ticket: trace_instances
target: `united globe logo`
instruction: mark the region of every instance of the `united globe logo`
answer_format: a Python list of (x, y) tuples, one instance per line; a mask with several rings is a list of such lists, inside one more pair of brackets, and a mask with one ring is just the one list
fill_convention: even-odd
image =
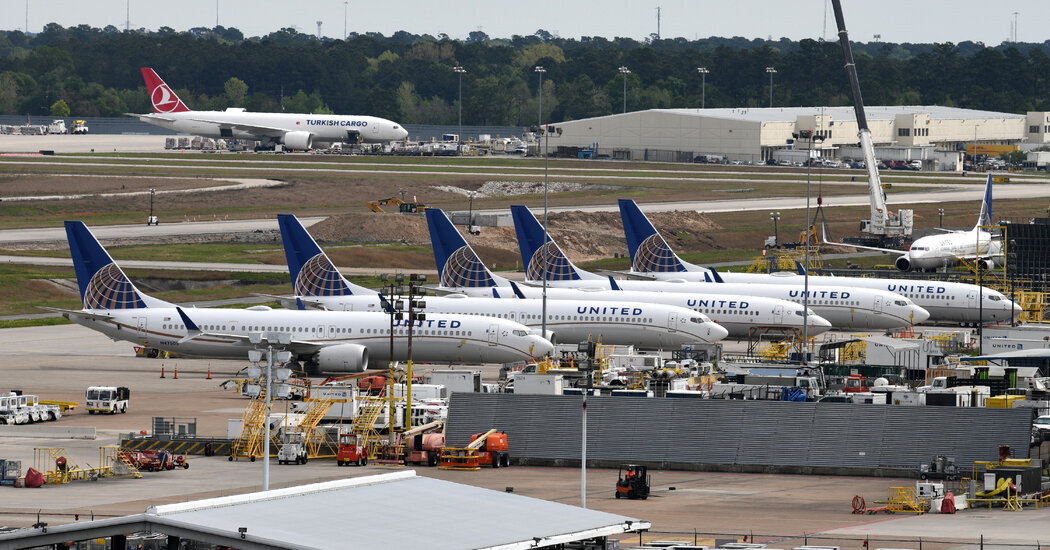
[(332, 264), (328, 258), (322, 254), (318, 254), (308, 260), (301, 268), (294, 284), (297, 295), (304, 296), (338, 296), (351, 294), (338, 271)]
[(653, 234), (646, 238), (637, 248), (632, 266), (633, 270), (637, 272), (671, 272), (684, 271), (684, 267), (680, 263), (659, 234)]
[(458, 249), (448, 257), (440, 276), (442, 287), (482, 287), (495, 286), (484, 265), (467, 245)]
[(543, 280), (544, 270), (547, 274), (546, 281), (574, 280), (578, 278), (571, 263), (554, 243), (550, 241), (534, 252), (527, 268), (527, 277), (531, 280)]
[(115, 263), (110, 263), (95, 273), (88, 282), (84, 291), (83, 302), (84, 309), (133, 309), (146, 307), (131, 283)]

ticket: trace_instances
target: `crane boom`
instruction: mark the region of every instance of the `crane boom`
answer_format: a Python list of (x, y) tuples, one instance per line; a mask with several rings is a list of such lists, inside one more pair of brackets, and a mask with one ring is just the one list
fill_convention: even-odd
[(858, 128), (858, 136), (868, 175), (868, 181), (870, 205), (870, 219), (862, 221), (861, 230), (881, 240), (910, 235), (912, 231), (912, 210), (902, 210), (898, 213), (892, 213), (887, 209), (885, 192), (882, 185), (875, 158), (873, 142), (867, 122), (856, 66), (845, 25), (840, 0), (831, 0), (845, 63), (844, 68), (848, 76)]

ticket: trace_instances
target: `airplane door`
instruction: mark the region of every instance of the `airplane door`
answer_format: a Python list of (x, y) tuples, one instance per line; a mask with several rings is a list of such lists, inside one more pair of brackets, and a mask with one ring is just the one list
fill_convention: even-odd
[(977, 296), (976, 292), (971, 291), (967, 293), (967, 297), (968, 307), (973, 308), (977, 307)]
[(873, 303), (873, 308), (875, 312), (881, 312), (883, 304), (882, 303), (882, 296), (875, 295)]
[(499, 326), (496, 324), (490, 324), (488, 331), (488, 342), (490, 346), (494, 346), (498, 344), (499, 338)]
[(672, 332), (677, 331), (677, 326), (678, 316), (676, 312), (672, 312), (668, 314), (667, 328)]
[(777, 305), (773, 311), (774, 323), (779, 325), (784, 323), (784, 318), (783, 320), (784, 312), (783, 306)]
[(143, 317), (137, 317), (137, 336), (143, 338), (147, 338), (147, 319), (144, 315)]
[(379, 134), (379, 125), (377, 124), (372, 124), (370, 127), (370, 133), (372, 138), (378, 138)]

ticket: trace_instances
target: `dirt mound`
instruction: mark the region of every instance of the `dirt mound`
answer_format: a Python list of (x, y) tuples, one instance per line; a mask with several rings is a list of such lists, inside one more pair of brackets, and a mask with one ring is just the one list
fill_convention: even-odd
[[(548, 214), (548, 229), (561, 248), (576, 262), (628, 254), (619, 212), (601, 212), (593, 213), (573, 211)], [(368, 243), (399, 242), (409, 245), (431, 246), (429, 234), (424, 216), (394, 214), (354, 213), (333, 216), (309, 228), (312, 235), (320, 242)], [(716, 241), (717, 231), (722, 228), (703, 214), (691, 211), (653, 213), (650, 218), (676, 251), (685, 252), (723, 248)], [(513, 227), (484, 227), (478, 236), (464, 235), (467, 241), (486, 262), (493, 262), (501, 266), (517, 265), (520, 261), (516, 236)]]

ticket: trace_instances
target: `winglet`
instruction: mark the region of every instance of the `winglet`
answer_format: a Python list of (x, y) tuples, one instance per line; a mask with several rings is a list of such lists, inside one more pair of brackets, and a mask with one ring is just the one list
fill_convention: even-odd
[(799, 275), (805, 275), (806, 273), (805, 267), (802, 264), (802, 263), (797, 260), (795, 260), (797, 271)]
[(179, 340), (179, 343), (191, 340), (201, 335), (201, 330), (186, 314), (181, 307), (176, 306), (175, 308), (186, 327), (187, 335)]
[(152, 68), (142, 67), (141, 72), (155, 113), (189, 112), (190, 110), (175, 93), (159, 76)]
[(493, 298), (500, 299), (501, 297), (499, 293), (498, 292), (496, 287), (492, 287), (492, 290)]
[(393, 306), (389, 300), (388, 301), (382, 293), (378, 293), (380, 303), (381, 306), (386, 313), (393, 313)]
[(300, 298), (296, 297), (296, 305), (298, 310), (305, 310), (306, 308), (303, 302)]
[(515, 281), (509, 281), (510, 285), (515, 296), (520, 299), (525, 299), (526, 297), (519, 287)]
[(617, 291), (622, 290), (613, 277), (610, 275), (608, 278), (610, 284), (610, 288)]
[(721, 277), (716, 270), (712, 269), (709, 273), (710, 273), (715, 283), (724, 283), (724, 281)]

